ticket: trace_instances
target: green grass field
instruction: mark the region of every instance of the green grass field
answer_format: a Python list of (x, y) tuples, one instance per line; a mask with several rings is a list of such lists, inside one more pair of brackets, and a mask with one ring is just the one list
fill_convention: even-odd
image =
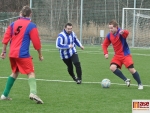
[[(135, 81), (132, 76), (124, 66), (122, 68), (123, 73), (129, 78), (130, 78), (132, 83), (130, 87), (127, 87), (124, 82), (112, 73), (109, 69), (109, 63), (113, 55), (113, 50), (110, 46), (109, 51), (109, 59), (107, 60), (105, 59), (100, 46), (85, 46), (85, 50), (81, 51), (78, 47), (78, 53), (82, 68), (83, 74), (83, 80), (81, 85), (77, 85), (71, 78), (68, 74), (66, 68), (67, 70), (66, 66), (60, 58), (58, 50), (55, 47), (55, 45), (47, 44), (43, 44), (43, 51), (44, 61), (40, 62), (38, 59), (37, 53), (32, 46), (30, 52), (33, 57), (33, 62), (34, 62), (37, 84), (38, 94), (45, 103), (41, 105), (36, 104), (28, 98), (29, 94), (29, 88), (27, 79), (27, 75), (20, 75), (16, 81), (9, 95), (14, 100), (10, 101), (0, 101), (0, 113), (132, 113), (132, 99), (150, 99), (150, 83), (149, 81), (150, 69), (149, 65), (150, 59), (149, 49), (143, 49), (135, 48), (131, 49), (131, 50), (135, 64), (135, 68), (139, 73), (144, 86), (144, 90), (138, 90), (136, 85), (137, 85)], [(2, 93), (5, 86), (6, 81), (11, 72), (8, 57), (4, 60), (0, 60), (0, 93)], [(106, 89), (102, 88), (100, 82), (105, 78), (110, 79), (112, 83), (110, 88)]]

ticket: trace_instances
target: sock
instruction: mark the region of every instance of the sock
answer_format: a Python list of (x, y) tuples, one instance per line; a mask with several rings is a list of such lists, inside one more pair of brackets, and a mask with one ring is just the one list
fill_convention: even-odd
[(34, 78), (30, 78), (29, 77), (28, 82), (30, 89), (30, 93), (37, 94), (36, 83), (36, 79)]
[(126, 81), (124, 80), (128, 80), (127, 79), (119, 69), (116, 69), (113, 73), (119, 77), (123, 80)]
[(142, 84), (141, 83), (140, 77), (137, 71), (133, 74), (132, 74), (134, 79), (136, 80), (138, 84)]
[(9, 76), (7, 80), (5, 88), (3, 94), (6, 98), (7, 97), (14, 83), (14, 82), (16, 79), (10, 76)]

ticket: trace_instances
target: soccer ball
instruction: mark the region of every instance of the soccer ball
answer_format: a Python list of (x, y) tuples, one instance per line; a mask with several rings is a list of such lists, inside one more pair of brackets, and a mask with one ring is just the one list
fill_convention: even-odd
[(110, 80), (106, 78), (102, 80), (101, 85), (103, 88), (109, 88), (111, 84)]

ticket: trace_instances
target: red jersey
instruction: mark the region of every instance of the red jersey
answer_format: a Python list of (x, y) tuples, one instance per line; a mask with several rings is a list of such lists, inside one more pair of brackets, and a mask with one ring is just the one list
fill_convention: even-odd
[(41, 49), (41, 44), (36, 25), (30, 21), (30, 18), (28, 18), (20, 17), (19, 19), (14, 22), (11, 23), (8, 27), (4, 35), (4, 37), (2, 41), (2, 43), (7, 45), (8, 43), (9, 42), (10, 42), (10, 46), (9, 57), (18, 58), (26, 58), (30, 57), (29, 51), (30, 41), (31, 40), (35, 49), (37, 50)]
[(112, 44), (112, 45), (114, 49), (115, 55), (124, 56), (130, 55), (130, 50), (128, 45), (126, 41), (126, 39), (129, 33), (127, 30), (124, 30), (124, 32), (121, 36), (121, 34), (119, 34), (120, 28), (118, 28), (118, 31), (114, 34), (111, 33), (111, 32), (107, 34), (107, 35), (102, 45), (103, 50), (104, 54), (108, 54), (108, 50), (107, 49), (110, 44)]

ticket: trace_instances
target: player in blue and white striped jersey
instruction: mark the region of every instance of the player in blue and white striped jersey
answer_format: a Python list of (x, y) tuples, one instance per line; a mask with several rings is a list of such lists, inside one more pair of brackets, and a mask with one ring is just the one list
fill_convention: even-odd
[[(76, 45), (82, 49), (83, 51), (84, 47), (81, 43), (76, 36), (76, 35), (72, 30), (72, 25), (71, 23), (67, 23), (65, 26), (64, 30), (60, 33), (59, 34), (56, 41), (56, 48), (60, 49), (59, 50), (60, 56), (61, 58), (67, 66), (68, 70), (68, 72), (73, 79), (73, 80), (77, 82), (77, 84), (81, 84), (82, 76), (82, 71), (78, 56), (76, 48)], [(77, 77), (76, 79), (76, 77), (73, 70), (73, 63), (76, 69)]]

